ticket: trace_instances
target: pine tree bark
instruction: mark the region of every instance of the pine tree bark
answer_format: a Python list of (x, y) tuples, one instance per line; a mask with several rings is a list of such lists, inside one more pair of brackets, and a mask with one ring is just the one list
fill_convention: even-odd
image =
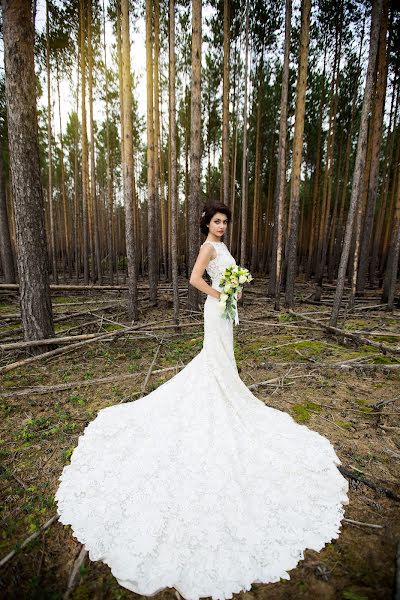
[(156, 249), (156, 240), (157, 234), (156, 230), (155, 191), (154, 168), (154, 129), (153, 96), (153, 29), (152, 25), (153, 5), (151, 0), (146, 0), (146, 71), (147, 93), (147, 184), (148, 192), (147, 196), (148, 212), (148, 268), (150, 304), (154, 306), (157, 304)]
[(81, 123), (82, 171), (82, 246), (83, 274), (83, 281), (86, 286), (89, 282), (89, 224), (88, 201), (88, 164), (87, 141), (86, 103), (86, 58), (85, 35), (85, 16), (86, 0), (79, 0), (80, 20), (80, 36), (81, 82)]
[[(2, 0), (2, 7), (6, 94), (11, 174), (16, 230), (17, 257), (19, 277), (21, 317), (25, 340), (45, 339), (54, 336), (51, 301), (48, 274), (48, 260), (46, 234), (44, 223), (44, 205), (40, 174), (37, 114), (36, 105), (36, 82), (34, 64), (34, 36), (31, 3), (27, 0)], [(48, 347), (44, 347), (31, 352), (44, 352)]]
[(274, 204), (274, 224), (272, 246), (272, 264), (271, 271), (269, 293), (275, 295), (275, 310), (279, 310), (280, 298), (281, 274), (283, 247), (283, 227), (286, 181), (287, 128), (288, 99), (289, 83), (289, 65), (291, 30), (292, 0), (286, 0), (285, 7), (285, 31), (284, 54), (280, 107), (280, 125), (278, 147), (278, 157)]
[(108, 90), (107, 54), (105, 27), (105, 13), (104, 0), (103, 1), (102, 9), (103, 15), (103, 44), (104, 62), (105, 84), (105, 107), (106, 121), (105, 125), (106, 129), (106, 163), (107, 209), (107, 234), (108, 256), (108, 265), (110, 284), (113, 285), (114, 281), (114, 248), (113, 239), (114, 235), (113, 226), (113, 189), (111, 172), (110, 139), (109, 113)]
[(129, 15), (129, 0), (121, 0), (122, 67), (122, 81), (123, 87), (122, 91), (123, 105), (123, 129), (124, 135), (122, 169), (123, 183), (123, 191), (125, 210), (125, 232), (128, 278), (128, 313), (131, 320), (134, 321), (138, 319), (136, 257), (136, 242), (134, 232), (133, 202), (134, 192), (133, 147), (132, 102), (131, 87), (130, 50)]
[(364, 293), (366, 279), (368, 270), (372, 230), (376, 203), (379, 175), (380, 149), (381, 143), (384, 107), (386, 92), (388, 69), (388, 58), (386, 40), (388, 25), (388, 0), (384, 0), (378, 50), (377, 69), (376, 90), (374, 108), (372, 115), (371, 163), (369, 175), (367, 198), (367, 205), (365, 213), (363, 233), (360, 252), (360, 261), (357, 280), (357, 293)]
[(246, 22), (245, 45), (245, 61), (244, 84), (244, 96), (243, 119), (243, 145), (242, 168), (241, 213), (241, 227), (240, 250), (240, 264), (244, 267), (246, 263), (247, 235), (247, 218), (248, 210), (247, 187), (247, 135), (248, 117), (247, 113), (248, 99), (248, 71), (249, 49), (249, 0), (246, 0)]
[(92, 36), (92, 0), (88, 0), (88, 89), (90, 136), (90, 187), (91, 203), (93, 211), (93, 226), (94, 256), (96, 267), (97, 280), (100, 285), (103, 284), (101, 258), (99, 226), (99, 204), (96, 189), (96, 172), (95, 149), (94, 124), (93, 113), (93, 59)]
[(60, 82), (58, 60), (58, 54), (56, 49), (55, 55), (56, 63), (57, 93), (58, 97), (59, 124), (60, 132), (60, 144), (61, 148), (60, 157), (61, 179), (61, 191), (63, 211), (62, 215), (64, 227), (64, 243), (67, 265), (70, 280), (72, 277), (72, 267), (71, 244), (70, 212), (66, 189), (65, 181), (64, 150), (61, 113)]
[(50, 231), (50, 252), (52, 268), (53, 283), (58, 284), (57, 261), (57, 254), (55, 230), (54, 208), (53, 199), (52, 166), (52, 133), (51, 116), (52, 112), (51, 103), (51, 92), (50, 69), (50, 45), (49, 22), (49, 15), (48, 0), (46, 0), (46, 62), (47, 84), (47, 103), (48, 107), (47, 120), (47, 133), (48, 155), (48, 200)]
[(307, 76), (308, 54), (311, 0), (302, 0), (301, 7), (300, 54), (299, 61), (295, 115), (295, 125), (293, 147), (293, 160), (291, 184), (290, 209), (289, 231), (288, 242), (285, 302), (285, 307), (293, 307), (294, 303), (294, 288), (297, 265), (297, 251), (298, 229), (299, 211), (300, 175), (303, 140), (305, 105), (305, 97)]
[(258, 70), (258, 85), (257, 98), (256, 121), (255, 161), (254, 186), (252, 225), (251, 248), (251, 264), (250, 269), (252, 273), (255, 273), (259, 248), (258, 240), (260, 205), (260, 183), (261, 175), (262, 151), (260, 138), (261, 136), (261, 98), (262, 80), (263, 58), (261, 58)]
[(370, 108), (373, 82), (377, 53), (379, 35), (382, 0), (376, 0), (372, 6), (371, 29), (369, 55), (368, 65), (360, 123), (360, 127), (358, 141), (351, 196), (341, 257), (338, 274), (337, 283), (333, 307), (329, 323), (332, 326), (336, 326), (338, 320), (340, 307), (342, 299), (348, 262), (354, 219), (358, 206), (363, 172), (365, 164), (366, 154), (368, 116)]
[(336, 29), (336, 37), (334, 63), (331, 91), (331, 96), (329, 112), (329, 124), (327, 138), (327, 148), (326, 165), (324, 173), (323, 198), (323, 204), (318, 241), (317, 256), (316, 287), (315, 300), (320, 301), (321, 298), (323, 278), (325, 269), (328, 244), (328, 228), (331, 221), (330, 215), (331, 205), (333, 170), (333, 159), (336, 129), (336, 118), (339, 94), (338, 91), (339, 86), (340, 66), (342, 39), (343, 13), (343, 1), (340, 2), (339, 22)]
[(177, 174), (176, 124), (175, 73), (176, 58), (175, 57), (175, 4), (174, 0), (169, 0), (169, 133), (170, 145), (169, 162), (170, 184), (171, 208), (171, 232), (172, 254), (171, 258), (172, 262), (172, 279), (174, 318), (175, 323), (179, 323), (179, 301), (178, 278), (178, 229), (177, 225), (178, 211)]
[(229, 67), (230, 63), (230, 5), (229, 0), (224, 0), (224, 37), (223, 50), (224, 54), (223, 63), (223, 114), (222, 137), (222, 169), (223, 191), (222, 197), (223, 203), (228, 207), (230, 202), (229, 199), (229, 83), (230, 71)]
[(7, 201), (4, 184), (3, 150), (1, 142), (0, 147), (0, 254), (5, 283), (16, 283), (15, 275), (14, 262), (9, 223)]
[(160, 264), (160, 242), (162, 241), (161, 232), (161, 218), (160, 195), (160, 105), (159, 82), (159, 67), (160, 45), (160, 5), (159, 0), (154, 0), (154, 76), (153, 80), (154, 84), (154, 172), (154, 178), (155, 232), (154, 240), (155, 266), (154, 264), (156, 284), (157, 285), (159, 280)]
[[(192, 61), (191, 106), (190, 145), (190, 190), (188, 211), (189, 215), (188, 242), (188, 269), (191, 274), (198, 252), (200, 239), (199, 216), (201, 163), (201, 66), (202, 44), (202, 0), (192, 0)], [(188, 309), (199, 310), (199, 290), (188, 283)]]

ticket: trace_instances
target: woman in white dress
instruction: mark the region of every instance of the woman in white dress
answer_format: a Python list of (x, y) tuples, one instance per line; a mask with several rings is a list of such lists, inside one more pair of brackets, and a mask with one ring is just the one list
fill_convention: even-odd
[[(207, 237), (201, 247), (189, 282), (208, 295), (204, 305), (204, 337), (202, 349), (180, 372), (146, 396), (134, 401), (103, 408), (80, 436), (69, 465), (64, 467), (56, 495), (60, 523), (71, 525), (73, 535), (87, 548), (90, 560), (107, 563), (120, 585), (139, 594), (151, 596), (168, 587), (175, 588), (187, 600), (210, 597), (214, 600), (223, 600), (242, 590), (250, 590), (252, 583), (268, 583), (290, 578), (288, 573), (304, 556), (304, 549), (321, 550), (325, 544), (338, 537), (348, 497), (348, 483), (336, 467), (341, 463), (328, 439), (293, 420), (287, 413), (267, 406), (253, 395), (238, 375), (233, 348), (233, 322), (221, 317), (218, 284), (225, 267), (236, 263), (222, 239), (231, 218), (230, 209), (222, 204), (205, 206), (200, 224)], [(211, 277), (212, 287), (201, 278), (205, 268)]]

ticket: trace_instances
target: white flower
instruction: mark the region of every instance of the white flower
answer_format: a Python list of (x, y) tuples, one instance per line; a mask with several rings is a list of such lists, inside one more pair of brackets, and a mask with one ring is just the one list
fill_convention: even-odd
[(240, 275), (239, 278), (239, 283), (241, 284), (245, 282), (246, 282), (246, 275)]
[(230, 291), (232, 287), (230, 283), (228, 283), (224, 286), (223, 290), (224, 288), (224, 292), (226, 292), (226, 293)]

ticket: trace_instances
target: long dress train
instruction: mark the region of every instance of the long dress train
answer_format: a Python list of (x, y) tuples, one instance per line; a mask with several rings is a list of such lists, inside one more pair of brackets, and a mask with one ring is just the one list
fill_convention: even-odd
[[(220, 317), (218, 299), (208, 295), (204, 305), (204, 339), (202, 349), (180, 372), (146, 396), (135, 401), (103, 408), (86, 428), (62, 473), (56, 496), (60, 523), (71, 525), (73, 534), (87, 549), (91, 560), (107, 563), (120, 585), (139, 594), (152, 596), (166, 587), (174, 587), (187, 600), (210, 597), (214, 600), (230, 599), (234, 593), (250, 589), (252, 583), (273, 582), (290, 578), (288, 572), (303, 558), (305, 549), (321, 550), (326, 543), (339, 536), (345, 506), (348, 502), (348, 483), (336, 467), (341, 463), (328, 439), (298, 422), (285, 412), (266, 406), (251, 393), (239, 376), (233, 350), (233, 323)], [(211, 242), (218, 253), (207, 268), (215, 290), (225, 267), (236, 262), (223, 242)]]

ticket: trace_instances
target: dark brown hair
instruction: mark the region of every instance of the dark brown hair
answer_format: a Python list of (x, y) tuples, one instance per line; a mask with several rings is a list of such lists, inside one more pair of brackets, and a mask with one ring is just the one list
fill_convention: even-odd
[(207, 226), (210, 222), (214, 215), (219, 212), (226, 215), (228, 220), (228, 225), (232, 220), (231, 211), (225, 204), (218, 201), (212, 201), (204, 205), (200, 219), (200, 228), (201, 232), (207, 236), (209, 231)]

